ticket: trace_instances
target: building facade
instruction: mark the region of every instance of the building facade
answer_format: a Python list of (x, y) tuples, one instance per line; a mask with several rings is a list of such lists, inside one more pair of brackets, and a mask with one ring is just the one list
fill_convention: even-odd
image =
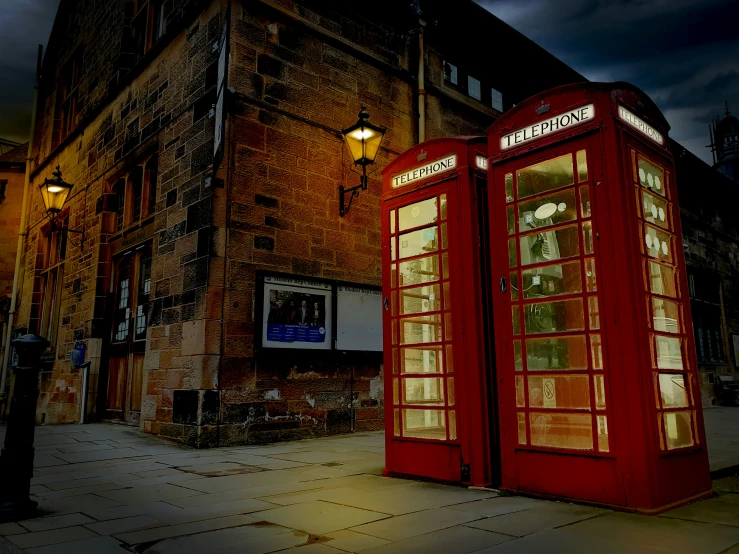
[[(14, 276), (16, 255), (18, 243), (18, 235), (21, 219), (21, 211), (28, 144), (3, 147), (5, 141), (0, 141), (0, 171), (0, 334), (0, 364), (5, 355), (8, 319)], [(4, 413), (1, 405), (0, 407), (0, 414)]]
[[(377, 357), (364, 353), (309, 354), (287, 350), (260, 351), (258, 341), (260, 278), (267, 272), (367, 286), (380, 285), (380, 169), (401, 152), (423, 140), (453, 135), (481, 135), (503, 111), (537, 92), (585, 78), (469, 0), (461, 1), (451, 13), (442, 0), (403, 3), (381, 0), (371, 6), (328, 0), (248, 1), (204, 0), (147, 0), (100, 2), (62, 0), (44, 61), (31, 169), (29, 217), (15, 327), (47, 337), (52, 345), (44, 359), (37, 419), (42, 425), (117, 418), (140, 426), (142, 430), (198, 447), (277, 440), (382, 428), (382, 370)], [(355, 121), (364, 102), (373, 122), (387, 129), (367, 190), (355, 198), (348, 214), (340, 217), (338, 187), (359, 184), (340, 132)], [(57, 221), (72, 232), (54, 231), (46, 218), (38, 187), (58, 164), (73, 189)], [(68, 351), (83, 344), (91, 364), (87, 399), (81, 399), (82, 373), (70, 364)], [(225, 27), (229, 31), (225, 102), (219, 104), (219, 62)], [(213, 168), (216, 133), (222, 145), (222, 160)], [(490, 52), (516, 51), (516, 55), (492, 58)], [(223, 133), (217, 114), (223, 107)]]

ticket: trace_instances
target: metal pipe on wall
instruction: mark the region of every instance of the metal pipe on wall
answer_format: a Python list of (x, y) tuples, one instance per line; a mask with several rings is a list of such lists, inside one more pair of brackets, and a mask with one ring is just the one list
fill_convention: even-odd
[(18, 237), (13, 286), (9, 311), (5, 344), (5, 348), (0, 379), (0, 399), (4, 404), (12, 335), (14, 318), (17, 302), (22, 255), (25, 239), (27, 234), (26, 230), (28, 213), (28, 203), (30, 180), (30, 164), (32, 159), (34, 135), (38, 102), (38, 95), (43, 55), (43, 46), (39, 44), (38, 49), (36, 76), (34, 87), (33, 107), (31, 119), (31, 128), (27, 153), (23, 196), (21, 214), (21, 219)]

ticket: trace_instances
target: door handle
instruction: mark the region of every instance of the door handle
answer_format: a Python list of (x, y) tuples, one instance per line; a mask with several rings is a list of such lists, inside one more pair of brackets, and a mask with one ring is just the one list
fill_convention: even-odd
[(389, 309), (389, 302), (388, 297), (385, 297), (383, 303), (385, 311)]
[(499, 284), (501, 293), (505, 293), (507, 290), (507, 282), (505, 277), (500, 277)]

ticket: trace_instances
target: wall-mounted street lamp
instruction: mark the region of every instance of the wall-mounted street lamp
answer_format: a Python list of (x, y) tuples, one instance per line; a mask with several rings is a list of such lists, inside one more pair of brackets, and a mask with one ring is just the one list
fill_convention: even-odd
[(58, 164), (56, 168), (52, 173), (53, 179), (46, 178), (39, 186), (45, 209), (51, 224), (51, 232), (58, 231), (67, 233), (80, 234), (82, 241), (79, 246), (84, 242), (84, 230), (72, 230), (58, 224), (57, 217), (61, 212), (73, 186), (63, 180), (61, 171)]
[[(340, 216), (347, 214), (349, 210), (353, 199), (359, 195), (359, 190), (367, 190), (368, 180), (366, 167), (374, 163), (386, 129), (368, 122), (369, 115), (363, 103), (357, 123), (342, 131), (345, 142), (355, 164), (362, 167), (362, 173), (360, 177), (360, 185), (350, 188), (346, 188), (342, 185), (339, 186), (340, 198)], [(348, 204), (345, 197), (349, 195)]]

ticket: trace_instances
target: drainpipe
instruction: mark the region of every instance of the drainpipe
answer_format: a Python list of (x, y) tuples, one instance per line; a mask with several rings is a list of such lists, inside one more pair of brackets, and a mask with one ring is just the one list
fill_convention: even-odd
[(36, 77), (34, 87), (34, 96), (30, 135), (27, 153), (25, 177), (20, 226), (18, 237), (14, 277), (7, 327), (7, 332), (5, 342), (5, 347), (0, 380), (0, 403), (5, 403), (7, 376), (15, 311), (17, 306), (17, 301), (22, 254), (27, 233), (26, 229), (28, 212), (28, 202), (30, 179), (30, 169), (36, 121), (36, 115), (38, 104), (38, 96), (43, 50), (43, 46), (39, 44), (38, 49)]
[(425, 97), (426, 93), (425, 88), (425, 71), (424, 48), (424, 31), (425, 21), (419, 19), (419, 32), (418, 30), (419, 52), (418, 81), (418, 99), (419, 121), (419, 127), (418, 131), (419, 143), (426, 141), (426, 106)]

